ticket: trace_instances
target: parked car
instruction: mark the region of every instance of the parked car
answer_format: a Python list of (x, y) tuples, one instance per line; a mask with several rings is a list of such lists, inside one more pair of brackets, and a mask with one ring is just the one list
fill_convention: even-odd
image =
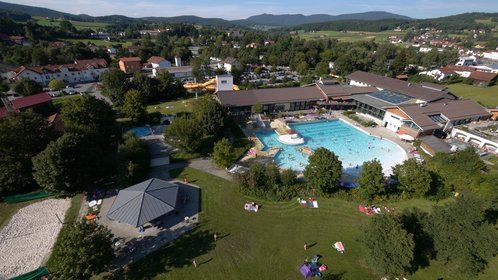
[(49, 91), (49, 95), (52, 97), (56, 97), (61, 95), (61, 92), (59, 91)]
[(75, 94), (76, 92), (77, 91), (73, 88), (68, 88), (70, 87), (66, 88), (62, 90), (64, 94), (71, 95)]

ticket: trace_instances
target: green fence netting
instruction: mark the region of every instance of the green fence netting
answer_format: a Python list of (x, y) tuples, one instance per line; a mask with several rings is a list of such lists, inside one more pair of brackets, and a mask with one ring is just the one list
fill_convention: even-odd
[(50, 274), (48, 268), (46, 267), (41, 267), (37, 269), (32, 271), (18, 276), (13, 278), (8, 279), (10, 280), (31, 280), (39, 278), (46, 275)]
[(16, 203), (33, 200), (47, 197), (52, 196), (52, 194), (48, 192), (35, 192), (31, 193), (19, 195), (16, 195), (4, 197), (4, 199), (7, 203), (11, 204)]

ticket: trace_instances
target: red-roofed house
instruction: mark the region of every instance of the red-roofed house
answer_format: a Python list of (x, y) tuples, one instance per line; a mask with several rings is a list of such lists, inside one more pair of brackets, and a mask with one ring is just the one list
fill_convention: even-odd
[(475, 72), (472, 72), (469, 78), (473, 80), (474, 85), (485, 86), (494, 84), (497, 80), (498, 74), (494, 73), (490, 73), (478, 71), (473, 71)]
[(153, 69), (171, 67), (171, 62), (162, 57), (156, 56), (151, 56), (147, 61), (147, 63), (149, 63)]
[(32, 108), (36, 112), (46, 116), (53, 113), (52, 100), (51, 96), (46, 92), (42, 92), (44, 93), (40, 93), (25, 97), (9, 100), (6, 98), (2, 98), (5, 107), (0, 108), (0, 118), (5, 117), (9, 111), (14, 112), (22, 112)]
[(107, 62), (103, 59), (88, 59), (84, 60), (76, 60), (74, 64), (48, 65), (33, 67), (29, 67), (21, 66), (7, 74), (8, 79), (16, 80), (20, 78), (27, 78), (35, 81), (45, 86), (53, 79), (58, 79), (70, 84), (84, 82), (89, 82), (98, 80), (98, 79), (103, 72), (107, 70)]
[(121, 57), (119, 61), (119, 66), (120, 70), (126, 73), (131, 73), (136, 72), (141, 70), (142, 66), (141, 61), (139, 57)]

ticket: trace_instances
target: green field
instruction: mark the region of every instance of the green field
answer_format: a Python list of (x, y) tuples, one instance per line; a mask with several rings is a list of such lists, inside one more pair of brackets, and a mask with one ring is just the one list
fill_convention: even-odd
[[(105, 27), (109, 24), (105, 23), (99, 22), (86, 22), (76, 21), (70, 20), (71, 24), (77, 29), (85, 29), (87, 28), (92, 29), (96, 29)], [(56, 19), (48, 19), (44, 17), (38, 16), (33, 16), (33, 18), (39, 25), (48, 26), (59, 26), (60, 22), (60, 20)]]
[(159, 112), (163, 114), (174, 114), (182, 112), (191, 112), (193, 103), (195, 101), (195, 97), (191, 98), (166, 102), (147, 106), (147, 112), (151, 113), (152, 112)]
[(334, 31), (325, 31), (305, 32), (301, 30), (297, 32), (299, 36), (304, 39), (337, 39), (341, 41), (353, 42), (365, 40), (374, 40), (378, 42), (387, 41), (390, 36), (398, 36), (399, 38), (403, 38), (406, 32), (403, 31), (399, 32), (392, 31), (378, 32), (349, 31), (344, 32)]
[(452, 84), (448, 86), (451, 92), (455, 94), (460, 98), (471, 99), (481, 103), (482, 104), (487, 107), (493, 108), (498, 106), (498, 86), (486, 87), (480, 87), (471, 85), (461, 84)]
[[(174, 169), (171, 176), (181, 178), (185, 177), (201, 187), (201, 203), (200, 224), (196, 229), (129, 267), (130, 279), (303, 279), (298, 270), (303, 260), (319, 253), (322, 257), (321, 262), (328, 265), (329, 270), (324, 273), (324, 279), (379, 279), (367, 265), (360, 241), (361, 235), (360, 228), (369, 218), (357, 210), (357, 204), (337, 199), (317, 198), (320, 209), (301, 208), (295, 200), (288, 202), (269, 202), (240, 195), (232, 182), (193, 169), (187, 168), (180, 173)], [(431, 266), (418, 271), (407, 278), (411, 280), (442, 279), (463, 279), (453, 272), (454, 267), (443, 266), (440, 262), (432, 262)], [(399, 212), (404, 208), (416, 206), (428, 212), (434, 203), (426, 200), (410, 200), (403, 202), (388, 204)], [(498, 258), (494, 258), (490, 264), (490, 268), (478, 279), (497, 279), (498, 275), (497, 266)], [(263, 205), (262, 209), (256, 213), (244, 211), (243, 204), (249, 201), (255, 201)], [(340, 254), (332, 248), (332, 243), (341, 240), (346, 248), (345, 254)], [(313, 246), (308, 250), (302, 250), (305, 242)], [(212, 236), (215, 231), (220, 238), (215, 243)], [(199, 266), (194, 268), (191, 261), (195, 258)]]
[(115, 45), (121, 45), (124, 47), (131, 46), (133, 42), (128, 40), (128, 41), (123, 42), (115, 41), (110, 41), (98, 39), (69, 39), (61, 38), (57, 40), (75, 43), (81, 42), (84, 43), (92, 43), (98, 46), (104, 46), (109, 47)]

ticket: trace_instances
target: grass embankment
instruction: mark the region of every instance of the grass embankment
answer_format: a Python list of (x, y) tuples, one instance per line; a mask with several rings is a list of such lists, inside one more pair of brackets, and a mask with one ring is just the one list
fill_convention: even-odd
[(375, 32), (351, 31), (346, 31), (344, 32), (327, 30), (321, 31), (309, 32), (305, 32), (301, 30), (297, 32), (299, 36), (304, 39), (336, 39), (340, 41), (349, 42), (365, 41), (374, 40), (378, 42), (387, 41), (390, 36), (396, 36), (399, 38), (403, 38), (406, 32), (404, 31), (397, 32), (393, 31)]
[(0, 203), (0, 230), (4, 225), (8, 224), (7, 223), (14, 214), (20, 209), (29, 205), (40, 201), (47, 198), (42, 198), (44, 199), (40, 199), (23, 202), (10, 204), (4, 202)]
[(448, 86), (451, 92), (458, 96), (458, 97), (466, 99), (470, 99), (480, 103), (487, 107), (493, 108), (498, 106), (498, 86), (486, 87), (481, 87), (470, 85), (458, 83), (456, 84), (452, 84)]
[[(235, 189), (234, 183), (190, 168), (172, 171), (171, 177), (185, 178), (201, 187), (201, 210), (199, 227), (131, 266), (129, 271), (133, 279), (298, 279), (302, 279), (298, 269), (305, 258), (318, 254), (323, 256), (321, 261), (329, 266), (329, 270), (324, 273), (324, 279), (379, 279), (367, 266), (360, 242), (360, 226), (370, 219), (357, 210), (357, 204), (337, 199), (318, 198), (319, 209), (302, 208), (293, 200), (289, 202), (269, 202), (242, 196)], [(463, 279), (449, 267), (445, 267), (439, 262), (432, 262), (430, 266), (418, 271), (407, 279)], [(416, 206), (425, 211), (429, 211), (434, 203), (423, 199), (418, 199), (389, 204), (399, 212), (404, 209)], [(243, 209), (244, 203), (253, 200), (264, 205), (259, 213), (248, 212)], [(496, 279), (498, 275), (496, 267), (498, 259), (494, 258), (482, 279)], [(332, 243), (341, 240), (346, 248), (345, 254), (340, 254), (332, 248)], [(302, 250), (305, 242), (313, 246), (307, 251)], [(213, 232), (218, 232), (218, 241), (214, 242)], [(191, 261), (195, 258), (199, 266), (194, 268)]]
[[(75, 222), (78, 220), (79, 212), (81, 208), (81, 205), (83, 201), (84, 194), (77, 194), (71, 198), (71, 205), (67, 212), (66, 213), (64, 220), (64, 225), (59, 233), (58, 237), (54, 245), (54, 249), (60, 242), (60, 238), (61, 234), (65, 229), (67, 224), (70, 224)], [(54, 271), (53, 266), (54, 268), (54, 262), (53, 255), (51, 255), (47, 261), (46, 265), (49, 269), (50, 271)]]

